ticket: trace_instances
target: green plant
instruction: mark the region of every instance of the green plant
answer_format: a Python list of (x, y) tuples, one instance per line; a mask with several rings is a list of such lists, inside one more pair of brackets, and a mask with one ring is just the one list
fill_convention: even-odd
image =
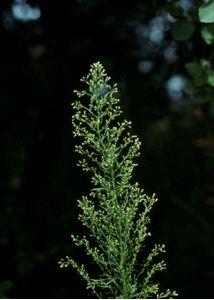
[(86, 97), (90, 99), (88, 104), (86, 100), (74, 102), (73, 107), (76, 111), (73, 117), (74, 136), (82, 138), (82, 143), (76, 146), (76, 150), (82, 157), (78, 164), (83, 170), (88, 171), (93, 175), (91, 181), (94, 187), (88, 197), (83, 197), (78, 202), (81, 212), (79, 219), (89, 232), (89, 237), (71, 236), (76, 246), (84, 246), (87, 253), (100, 270), (100, 276), (95, 279), (91, 278), (83, 265), (79, 265), (72, 259), (67, 257), (59, 262), (61, 267), (73, 266), (87, 282), (87, 288), (92, 290), (97, 297), (124, 298), (147, 298), (155, 296), (161, 298), (176, 296), (176, 293), (169, 290), (165, 292), (159, 292), (159, 284), (153, 282), (153, 277), (156, 272), (165, 269), (166, 265), (163, 261), (155, 262), (156, 255), (165, 251), (164, 245), (155, 245), (149, 254), (145, 257), (143, 262), (139, 264), (139, 255), (145, 247), (145, 240), (150, 234), (147, 227), (150, 221), (148, 214), (157, 200), (154, 195), (150, 197), (145, 194), (143, 190), (139, 188), (137, 183), (131, 183), (132, 173), (136, 165), (132, 160), (140, 155), (140, 148), (141, 144), (138, 138), (128, 132), (131, 127), (131, 122), (120, 120), (121, 110), (118, 104), (119, 100), (115, 96), (117, 92), (117, 86), (109, 84), (110, 77), (107, 76), (102, 66), (99, 62), (92, 65), (89, 74), (81, 80), (87, 85), (87, 89), (82, 91), (74, 91), (79, 98)]

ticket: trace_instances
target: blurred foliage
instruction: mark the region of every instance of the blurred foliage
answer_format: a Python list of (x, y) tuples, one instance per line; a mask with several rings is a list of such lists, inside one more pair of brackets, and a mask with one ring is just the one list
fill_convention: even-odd
[(172, 33), (172, 37), (177, 41), (185, 41), (191, 38), (193, 34), (195, 29), (191, 21), (183, 20), (178, 20), (173, 24), (171, 32)]
[(203, 4), (199, 7), (199, 18), (201, 22), (206, 23), (213, 23), (214, 21), (214, 3), (211, 1), (208, 2)]
[[(90, 1), (78, 0), (60, 2), (55, 0), (51, 1), (31, 0), (28, 5), (41, 8), (41, 18), (23, 23), (15, 18), (12, 9), (13, 0), (1, 1), (0, 96), (0, 127), (1, 141), (0, 166), (1, 170), (0, 235), (0, 287), (1, 297), (22, 298), (83, 298), (88, 296), (74, 271), (59, 269), (57, 263), (60, 257), (68, 254), (81, 256), (87, 260), (82, 253), (75, 253), (75, 249), (71, 248), (69, 233), (82, 231), (76, 221), (78, 213), (76, 199), (88, 191), (88, 178), (77, 169), (73, 146), (70, 103), (74, 98), (72, 90), (78, 86), (79, 78), (85, 73), (92, 62), (100, 60), (114, 81), (119, 83), (119, 92), (126, 118), (132, 120), (135, 132), (142, 140), (142, 160), (136, 174), (148, 194), (156, 193), (160, 201), (152, 216), (154, 239), (166, 244), (168, 272), (159, 281), (166, 287), (177, 290), (181, 298), (212, 298), (213, 292), (214, 265), (213, 261), (214, 165), (214, 98), (213, 1), (204, 2), (188, 1), (170, 1), (166, 3), (158, 0), (128, 2), (97, 0)], [(180, 84), (182, 78), (186, 85)]]
[(207, 25), (202, 27), (201, 31), (201, 35), (205, 42), (209, 45), (213, 43), (214, 43), (214, 24), (209, 24)]
[(8, 280), (9, 281), (4, 280), (6, 281), (1, 281), (0, 284), (0, 298), (7, 298), (6, 295), (6, 294), (8, 291), (9, 290), (13, 287), (13, 283), (12, 282)]

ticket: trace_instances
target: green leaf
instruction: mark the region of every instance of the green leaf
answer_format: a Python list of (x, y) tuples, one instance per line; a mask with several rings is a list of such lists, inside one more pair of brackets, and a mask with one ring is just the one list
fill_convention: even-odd
[(6, 293), (11, 289), (12, 289), (14, 284), (13, 283), (13, 282), (9, 280), (4, 280), (6, 281), (1, 281), (0, 284), (0, 298), (6, 298)]
[(201, 59), (200, 62), (191, 62), (186, 64), (185, 67), (189, 75), (192, 77), (194, 85), (200, 87), (207, 84), (212, 87), (214, 87), (214, 71), (211, 67), (210, 61), (203, 59)]
[(188, 73), (192, 78), (195, 85), (196, 86), (201, 86), (205, 84), (207, 80), (206, 72), (200, 62), (190, 62), (185, 65), (185, 67)]
[(201, 35), (205, 42), (209, 45), (213, 43), (214, 43), (214, 24), (209, 24), (204, 26), (203, 26), (201, 30)]
[(201, 66), (205, 69), (209, 69), (210, 67), (210, 61), (205, 59), (201, 59), (200, 62)]
[(194, 95), (197, 89), (192, 82), (192, 80), (188, 79), (185, 84), (184, 91), (184, 93), (191, 96)]
[(208, 76), (207, 80), (209, 85), (213, 87), (214, 87), (214, 71), (212, 70), (208, 72)]
[(204, 4), (199, 7), (199, 18), (200, 22), (205, 23), (213, 23), (214, 21), (214, 1), (211, 1), (211, 2)]
[(174, 2), (176, 3), (167, 3), (165, 6), (166, 11), (174, 17), (176, 18), (181, 17), (183, 16), (184, 12), (183, 8), (182, 8), (178, 2)]
[(195, 28), (192, 22), (184, 20), (179, 20), (173, 24), (171, 29), (171, 33), (173, 37), (176, 41), (185, 41), (191, 38), (193, 33), (194, 33), (195, 29)]

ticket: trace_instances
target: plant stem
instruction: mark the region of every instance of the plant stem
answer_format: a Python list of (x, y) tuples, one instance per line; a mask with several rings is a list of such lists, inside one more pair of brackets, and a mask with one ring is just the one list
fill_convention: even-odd
[(93, 64), (88, 75), (81, 80), (88, 85), (88, 90), (76, 91), (78, 98), (88, 96), (89, 100), (88, 107), (78, 100), (74, 102), (73, 106), (76, 112), (72, 118), (74, 129), (74, 136), (82, 137), (82, 143), (76, 146), (76, 150), (82, 157), (78, 164), (85, 171), (92, 173), (91, 183), (95, 185), (88, 197), (84, 196), (77, 202), (82, 211), (79, 215), (79, 219), (89, 231), (89, 238), (71, 235), (75, 246), (84, 246), (87, 253), (99, 267), (101, 272), (98, 278), (91, 278), (84, 265), (80, 265), (68, 257), (60, 262), (61, 267), (72, 265), (87, 283), (87, 288), (91, 289), (99, 298), (107, 295), (111, 298), (151, 298), (152, 296), (163, 297), (176, 296), (175, 292), (169, 290), (160, 294), (158, 283), (154, 283), (151, 279), (155, 272), (162, 271), (165, 267), (164, 262), (156, 263), (153, 259), (164, 250), (162, 245), (156, 245), (149, 255), (145, 257), (142, 263), (138, 263), (137, 258), (143, 247), (146, 237), (150, 235), (147, 228), (149, 221), (148, 214), (156, 200), (152, 197), (147, 197), (137, 185), (130, 182), (133, 169), (136, 165), (132, 160), (140, 155), (140, 140), (135, 136), (130, 135), (129, 131), (131, 123), (127, 121), (117, 122), (117, 118), (122, 114), (118, 104), (119, 100), (113, 96), (117, 91), (116, 85), (108, 85), (110, 79), (106, 74), (100, 62)]

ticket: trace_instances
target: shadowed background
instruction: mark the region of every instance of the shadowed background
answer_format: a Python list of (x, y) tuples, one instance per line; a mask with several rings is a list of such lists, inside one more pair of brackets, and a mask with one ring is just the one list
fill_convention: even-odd
[[(151, 229), (153, 235), (150, 243), (161, 242), (166, 244), (167, 252), (164, 256), (169, 268), (158, 279), (163, 287), (177, 290), (180, 298), (213, 298), (214, 264), (213, 260), (214, 218), (214, 146), (213, 117), (214, 113), (213, 98), (212, 64), (214, 53), (211, 45), (200, 34), (202, 26), (197, 19), (198, 1), (177, 1), (175, 6), (172, 1), (137, 1), (85, 0), (46, 1), (2, 0), (0, 4), (0, 134), (1, 138), (0, 165), (1, 170), (0, 233), (0, 298), (79, 298), (90, 297), (83, 283), (73, 269), (60, 269), (57, 263), (62, 256), (69, 255), (84, 261), (84, 254), (72, 245), (70, 235), (82, 230), (77, 220), (78, 212), (76, 199), (87, 193), (90, 187), (88, 175), (76, 167), (77, 157), (74, 153), (74, 144), (71, 121), (72, 111), (70, 104), (76, 98), (72, 91), (80, 86), (79, 79), (88, 72), (90, 64), (99, 60), (112, 78), (118, 85), (124, 117), (132, 121), (134, 131), (142, 142), (142, 155), (134, 175), (148, 194), (156, 193), (160, 201), (153, 210)], [(208, 63), (201, 67), (199, 63), (203, 57)], [(194, 65), (186, 65), (193, 61)]]

